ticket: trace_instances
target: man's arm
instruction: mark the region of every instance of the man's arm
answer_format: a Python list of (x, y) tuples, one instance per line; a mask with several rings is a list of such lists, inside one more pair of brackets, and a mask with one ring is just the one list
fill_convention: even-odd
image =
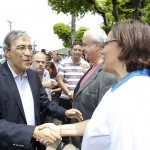
[(55, 88), (53, 87), (58, 85), (58, 82), (53, 79), (48, 79), (50, 80), (44, 81), (43, 80), (42, 84), (44, 88), (49, 88), (50, 89)]
[(11, 147), (21, 147), (27, 149), (31, 148), (30, 147), (32, 137), (33, 138), (37, 140), (43, 139), (48, 141), (48, 142), (52, 144), (53, 143), (57, 140), (60, 140), (61, 138), (60, 136), (53, 131), (49, 129), (39, 130), (38, 131), (38, 126), (31, 126), (23, 124), (18, 124), (6, 121), (7, 120), (1, 119), (0, 120), (0, 141), (6, 142)]
[(64, 82), (64, 76), (63, 75), (59, 75), (58, 77), (57, 75), (57, 80), (59, 84), (59, 85), (64, 92), (72, 99), (73, 99), (73, 93), (70, 94), (72, 95), (68, 95), (68, 94), (70, 91)]
[(58, 132), (56, 133), (61, 134), (59, 135), (63, 137), (68, 136), (83, 136), (84, 132), (89, 121), (90, 120), (86, 120), (86, 121), (79, 122), (74, 124), (68, 124), (56, 126), (55, 124), (51, 123), (47, 123), (42, 125), (37, 128), (40, 130), (41, 130), (45, 128), (49, 128), (55, 132)]
[(9, 122), (3, 119), (0, 119), (0, 141), (7, 142), (10, 147), (17, 146), (15, 147), (20, 147), (24, 148), (29, 149), (32, 137), (33, 132), (35, 127), (34, 126), (30, 126), (23, 124), (18, 124), (11, 122)]

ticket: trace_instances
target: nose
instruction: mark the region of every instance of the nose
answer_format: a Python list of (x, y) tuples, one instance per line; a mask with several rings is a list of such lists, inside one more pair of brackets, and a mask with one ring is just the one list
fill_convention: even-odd
[(24, 52), (24, 55), (29, 56), (31, 56), (33, 52), (31, 51), (27, 48), (26, 49)]
[(44, 64), (41, 62), (39, 62), (39, 66), (42, 66)]

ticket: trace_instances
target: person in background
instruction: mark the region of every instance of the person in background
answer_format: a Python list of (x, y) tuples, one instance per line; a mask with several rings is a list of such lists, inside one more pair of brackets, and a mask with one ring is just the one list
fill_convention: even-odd
[[(59, 106), (60, 102), (60, 96), (62, 91), (60, 87), (58, 86), (60, 85), (55, 85), (51, 90), (51, 96), (52, 100), (58, 104)], [(57, 81), (56, 77), (57, 75), (57, 70), (53, 62), (47, 62), (46, 64), (46, 68), (49, 72), (50, 76), (50, 78), (56, 80)]]
[[(72, 104), (74, 89), (75, 88), (77, 84), (80, 79), (89, 68), (90, 67), (88, 63), (84, 60), (81, 58), (83, 47), (82, 43), (80, 42), (75, 42), (72, 46), (71, 52), (71, 56), (62, 60), (59, 67), (59, 71), (57, 77), (58, 82), (62, 90), (62, 92), (60, 98), (60, 106), (65, 107), (63, 108), (68, 109), (72, 108)], [(64, 138), (62, 142), (63, 142), (66, 144), (68, 144), (69, 140), (69, 138)], [(63, 122), (63, 124), (67, 123), (71, 123), (70, 122), (69, 118), (68, 120)]]
[(104, 49), (102, 50), (103, 60), (104, 58), (103, 66), (103, 70), (106, 72), (112, 73), (117, 77), (117, 82), (104, 96), (96, 109), (93, 114), (92, 118), (88, 121), (84, 121), (80, 123), (75, 124), (63, 125), (58, 127), (53, 124), (45, 125), (45, 127), (48, 127), (60, 133), (61, 128), (61, 136), (70, 136), (84, 135), (82, 146), (82, 150), (124, 150), (149, 150), (150, 128), (150, 116), (149, 118), (150, 110), (149, 85), (150, 85), (150, 28), (149, 24), (133, 19), (129, 19), (131, 20), (122, 21), (114, 25), (108, 35), (108, 39), (104, 43)]
[(42, 84), (46, 91), (50, 100), (51, 100), (51, 92), (50, 88), (51, 89), (58, 84), (55, 80), (50, 79), (50, 76), (48, 70), (45, 69), (46, 63), (46, 55), (42, 52), (37, 52), (33, 55), (32, 60), (32, 64), (31, 68), (36, 71), (39, 75), (40, 78), (42, 82)]
[[(107, 73), (102, 70), (103, 64), (103, 57), (101, 53), (103, 46), (103, 41), (106, 40), (107, 36), (104, 30), (100, 29), (101, 28), (97, 28), (95, 29), (90, 29), (85, 32), (82, 39), (82, 42), (84, 46), (84, 51), (85, 49), (87, 59), (91, 62), (92, 66), (91, 67), (84, 75), (79, 81), (74, 91), (74, 95), (72, 107), (80, 110), (82, 112), (84, 120), (90, 119), (92, 116), (94, 111), (98, 105), (104, 95), (116, 81), (116, 80), (115, 76), (109, 73)], [(82, 137), (72, 137), (71, 139), (73, 144), (80, 149), (82, 141)], [(79, 122), (75, 119), (72, 119), (72, 123), (74, 123)]]
[(53, 62), (57, 70), (58, 73), (59, 65), (59, 57), (58, 50), (56, 50), (52, 52), (52, 58), (51, 62)]
[(50, 143), (54, 143), (55, 140), (61, 138), (56, 133), (51, 130), (47, 129), (39, 130), (38, 127), (41, 122), (40, 113), (47, 114), (48, 116), (52, 116), (64, 121), (67, 117), (71, 118), (72, 117), (77, 117), (80, 119), (82, 119), (81, 113), (75, 109), (67, 110), (50, 101), (41, 83), (39, 76), (35, 71), (30, 69), (30, 66), (32, 62), (32, 57), (33, 51), (29, 35), (25, 31), (15, 30), (11, 30), (6, 36), (3, 43), (3, 47), (6, 58), (6, 60), (0, 67), (0, 90), (1, 88), (0, 97), (0, 149), (3, 150), (21, 149), (22, 150), (41, 150), (41, 146), (39, 143), (39, 141), (44, 144), (42, 141), (46, 140)]

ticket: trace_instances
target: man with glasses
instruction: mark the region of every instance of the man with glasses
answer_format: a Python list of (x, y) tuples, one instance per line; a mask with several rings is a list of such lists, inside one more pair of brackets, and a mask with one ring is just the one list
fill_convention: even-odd
[[(79, 109), (82, 112), (84, 120), (90, 119), (96, 107), (97, 107), (103, 96), (106, 92), (116, 81), (115, 77), (111, 74), (103, 72), (102, 69), (103, 58), (101, 52), (102, 49), (104, 44), (103, 42), (107, 39), (107, 36), (104, 30), (103, 30), (99, 28), (97, 29), (90, 29), (85, 32), (82, 40), (83, 44), (86, 54), (87, 59), (91, 62), (92, 66), (84, 75), (80, 80), (77, 85), (74, 91), (73, 106), (73, 108)], [(81, 147), (82, 137), (72, 137), (72, 143), (81, 150)], [(72, 123), (74, 123), (78, 122), (77, 120), (73, 119), (72, 118)]]
[(29, 37), (26, 32), (22, 31), (12, 31), (8, 33), (4, 40), (3, 47), (6, 58), (6, 62), (0, 66), (0, 90), (1, 88), (0, 97), (0, 150), (9, 150), (13, 149), (24, 150), (41, 150), (41, 146), (38, 141), (45, 145), (46, 144), (52, 143), (58, 139), (60, 139), (59, 135), (52, 131), (47, 128), (43, 129), (44, 130), (39, 130), (40, 118), (40, 114), (46, 114), (51, 116), (56, 117), (61, 120), (65, 120), (67, 116), (68, 117), (77, 117), (78, 119), (82, 119), (81, 113), (77, 109), (65, 110), (64, 108), (60, 107), (48, 99), (48, 97), (41, 83), (41, 81), (37, 73), (29, 68), (32, 62), (32, 54), (33, 54), (31, 42)]

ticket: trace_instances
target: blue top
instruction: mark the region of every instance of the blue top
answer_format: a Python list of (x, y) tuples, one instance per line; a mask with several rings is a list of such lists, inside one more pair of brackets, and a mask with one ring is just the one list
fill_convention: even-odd
[(145, 69), (141, 70), (137, 70), (130, 73), (125, 76), (119, 81), (114, 85), (113, 85), (111, 90), (112, 92), (116, 90), (116, 89), (122, 85), (130, 79), (135, 76), (150, 76), (150, 69)]

